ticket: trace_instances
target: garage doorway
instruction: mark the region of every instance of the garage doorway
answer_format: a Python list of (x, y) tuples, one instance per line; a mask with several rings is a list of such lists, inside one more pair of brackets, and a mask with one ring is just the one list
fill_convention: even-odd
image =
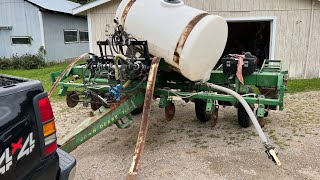
[(265, 17), (247, 18), (227, 18), (228, 26), (228, 38), (226, 46), (224, 51), (223, 56), (229, 54), (239, 54), (243, 52), (250, 52), (258, 58), (258, 66), (260, 67), (262, 64), (264, 59), (274, 59), (275, 43), (276, 21), (276, 17)]

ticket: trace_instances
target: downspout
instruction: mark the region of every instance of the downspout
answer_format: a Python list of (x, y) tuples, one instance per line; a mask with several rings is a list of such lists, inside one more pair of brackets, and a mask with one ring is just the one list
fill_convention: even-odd
[(87, 21), (88, 27), (89, 43), (89, 52), (93, 53), (94, 49), (93, 51), (93, 43), (92, 28), (92, 15), (89, 9), (87, 12)]
[(304, 79), (306, 78), (307, 74), (307, 67), (309, 60), (310, 47), (311, 43), (311, 38), (313, 31), (313, 26), (314, 12), (314, 8), (316, 1), (317, 0), (312, 0), (312, 6), (310, 18), (310, 24), (309, 35), (308, 40), (307, 51), (306, 60), (304, 66)]

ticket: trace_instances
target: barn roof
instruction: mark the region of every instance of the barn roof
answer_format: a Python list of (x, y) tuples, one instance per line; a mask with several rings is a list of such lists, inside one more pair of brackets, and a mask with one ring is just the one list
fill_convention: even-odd
[(39, 7), (45, 10), (46, 10), (63, 13), (70, 14), (72, 14), (72, 10), (77, 7), (81, 6), (80, 4), (68, 1), (69, 0), (24, 0)]
[(74, 15), (79, 14), (83, 15), (86, 11), (90, 9), (100, 5), (108, 2), (112, 0), (97, 0), (95, 1), (94, 1), (85, 5), (78, 7), (74, 9), (73, 10), (72, 12)]

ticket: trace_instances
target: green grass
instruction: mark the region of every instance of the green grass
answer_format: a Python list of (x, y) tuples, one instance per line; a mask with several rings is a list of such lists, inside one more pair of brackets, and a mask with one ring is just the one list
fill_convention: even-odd
[[(51, 81), (50, 74), (53, 72), (59, 71), (65, 69), (68, 64), (68, 62), (63, 62), (65, 63), (60, 63), (55, 65), (39, 69), (25, 70), (21, 70), (17, 69), (13, 70), (0, 70), (0, 74), (5, 74), (22, 77), (32, 79), (41, 81), (44, 88), (47, 92), (48, 92), (51, 87), (52, 82)], [(62, 98), (57, 96), (58, 92), (59, 87), (58, 86), (52, 96), (52, 99), (55, 100)]]
[(320, 78), (313, 78), (315, 79), (311, 79), (293, 80), (289, 80), (287, 83), (287, 89), (286, 93), (296, 93), (300, 92), (315, 91), (319, 91), (320, 89)]

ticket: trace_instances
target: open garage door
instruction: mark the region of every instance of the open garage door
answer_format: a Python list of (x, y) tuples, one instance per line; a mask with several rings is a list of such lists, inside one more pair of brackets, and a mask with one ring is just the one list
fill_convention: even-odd
[(235, 18), (233, 19), (227, 19), (228, 23), (228, 38), (225, 50), (224, 51), (223, 56), (229, 54), (240, 54), (243, 52), (250, 52), (258, 58), (258, 66), (262, 65), (264, 59), (273, 59), (275, 46), (274, 38), (275, 34), (275, 20), (271, 18), (267, 19), (263, 18), (259, 19), (245, 18)]

